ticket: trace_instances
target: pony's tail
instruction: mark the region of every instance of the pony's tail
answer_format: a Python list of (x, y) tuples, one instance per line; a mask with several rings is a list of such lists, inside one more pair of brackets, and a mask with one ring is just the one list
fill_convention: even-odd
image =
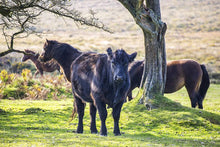
[(205, 65), (201, 64), (203, 65), (200, 65), (201, 68), (203, 72), (202, 81), (199, 89), (199, 93), (202, 99), (203, 100), (210, 85), (210, 81), (208, 73), (206, 69)]
[(75, 117), (77, 110), (77, 109), (75, 101), (74, 100), (73, 107), (72, 114), (71, 114), (69, 122), (71, 122)]

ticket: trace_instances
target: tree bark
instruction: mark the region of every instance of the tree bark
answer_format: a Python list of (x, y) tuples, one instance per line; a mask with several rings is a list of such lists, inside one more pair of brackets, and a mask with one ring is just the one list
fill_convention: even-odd
[(145, 64), (144, 71), (142, 79), (141, 87), (143, 92), (142, 98), (140, 99), (140, 103), (144, 104), (150, 109), (154, 108), (152, 101), (155, 97), (159, 95), (163, 95), (166, 79), (166, 60), (165, 41), (164, 37), (167, 28), (165, 22), (164, 24), (161, 20), (160, 4), (159, 0), (119, 0), (128, 10), (131, 14), (136, 22), (141, 28), (143, 32), (144, 36), (145, 44)]

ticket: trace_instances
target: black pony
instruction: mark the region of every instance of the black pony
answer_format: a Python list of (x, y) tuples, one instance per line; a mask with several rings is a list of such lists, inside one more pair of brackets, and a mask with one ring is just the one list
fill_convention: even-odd
[(85, 102), (89, 102), (91, 107), (90, 106), (91, 126), (91, 133), (97, 133), (95, 118), (96, 118), (96, 109), (98, 109), (101, 121), (101, 127), (100, 134), (105, 136), (107, 133), (106, 125), (105, 123), (107, 116), (106, 104), (113, 109), (112, 113), (114, 120), (114, 135), (120, 135), (119, 125), (118, 123), (119, 121), (121, 108), (126, 98), (128, 90), (130, 86), (130, 80), (128, 72), (128, 64), (132, 62), (136, 56), (136, 53), (129, 55), (123, 50), (116, 50), (113, 54), (111, 49), (107, 49), (108, 55), (103, 54), (87, 53), (83, 54), (75, 60), (72, 64), (72, 78), (71, 76), (72, 89), (75, 99), (75, 105), (78, 115), (78, 119), (79, 119), (77, 131), (79, 133), (83, 133), (83, 119), (85, 104)]
[[(108, 55), (104, 54), (88, 53), (83, 53), (76, 51), (73, 53), (68, 55), (76, 57), (72, 60), (71, 71), (70, 69), (71, 77), (72, 89), (75, 100), (74, 105), (78, 114), (78, 122), (77, 133), (83, 133), (83, 119), (85, 106), (85, 102), (90, 102), (90, 107), (91, 125), (90, 127), (91, 133), (97, 133), (96, 122), (96, 114), (97, 108), (99, 113), (101, 121), (101, 125), (100, 134), (106, 136), (107, 134), (106, 124), (105, 123), (107, 116), (106, 104), (114, 109), (112, 113), (114, 120), (114, 135), (120, 135), (120, 131), (118, 122), (120, 117), (121, 108), (127, 95), (127, 92), (130, 86), (130, 80), (128, 72), (128, 64), (132, 62), (136, 56), (137, 52), (129, 55), (123, 50), (118, 50), (113, 53), (110, 47), (107, 51)], [(47, 41), (44, 46), (44, 52), (40, 57), (42, 61), (47, 61), (53, 58), (60, 64), (62, 68), (66, 68), (64, 65), (70, 64), (65, 56), (61, 48), (57, 48), (50, 47), (50, 41)]]
[(40, 60), (44, 62), (48, 61), (52, 59), (56, 60), (58, 64), (62, 67), (66, 77), (69, 82), (71, 81), (70, 78), (71, 73), (70, 68), (71, 64), (76, 58), (82, 54), (83, 53), (77, 50), (77, 49), (66, 43), (61, 43), (57, 41), (53, 40), (46, 40), (45, 45), (44, 43), (44, 48), (45, 52), (42, 53), (40, 57)]
[[(184, 85), (186, 88), (191, 101), (191, 105), (194, 109), (195, 108), (197, 104), (200, 109), (203, 109), (203, 105), (202, 103), (203, 101), (210, 84), (209, 76), (207, 71), (204, 65), (201, 65), (197, 62), (193, 60), (189, 59), (185, 59), (181, 60), (176, 60), (167, 62), (167, 72), (165, 88), (165, 93), (172, 93), (177, 91), (183, 87)], [(131, 80), (131, 85), (128, 94), (129, 101), (130, 100), (132, 99), (132, 90), (135, 88), (140, 86), (142, 75), (144, 68), (144, 61), (136, 61), (129, 65), (129, 72)]]

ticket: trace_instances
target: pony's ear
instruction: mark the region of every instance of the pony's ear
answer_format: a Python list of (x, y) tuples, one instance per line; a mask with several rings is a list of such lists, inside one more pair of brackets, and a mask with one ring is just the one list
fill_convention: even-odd
[(35, 53), (35, 57), (39, 57), (40, 54), (39, 53)]
[(49, 44), (50, 41), (47, 39), (46, 40), (46, 44)]
[(130, 55), (129, 56), (129, 62), (132, 62), (135, 58), (137, 54), (137, 52), (135, 52)]
[(107, 50), (108, 57), (111, 59), (113, 58), (112, 49), (109, 47)]

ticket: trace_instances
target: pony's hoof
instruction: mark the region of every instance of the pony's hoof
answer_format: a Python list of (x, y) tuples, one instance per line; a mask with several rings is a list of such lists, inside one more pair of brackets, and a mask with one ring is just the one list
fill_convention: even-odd
[(98, 134), (98, 131), (91, 131), (91, 134)]
[(102, 136), (106, 137), (108, 135), (106, 134), (100, 134), (100, 136)]
[(75, 130), (73, 130), (72, 133), (82, 134), (84, 132), (79, 132)]
[(121, 136), (121, 133), (117, 133), (119, 134), (113, 134), (116, 136)]

